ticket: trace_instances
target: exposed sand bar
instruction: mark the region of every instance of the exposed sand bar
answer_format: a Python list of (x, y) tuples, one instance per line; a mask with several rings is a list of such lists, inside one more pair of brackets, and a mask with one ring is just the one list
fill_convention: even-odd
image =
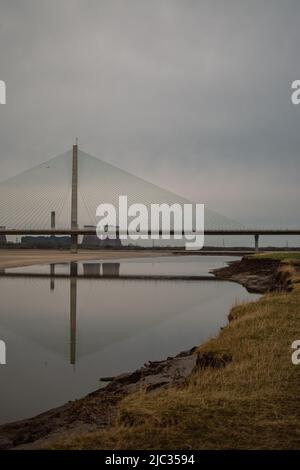
[(78, 261), (112, 259), (161, 256), (171, 253), (162, 252), (162, 251), (155, 252), (151, 251), (138, 251), (134, 252), (129, 250), (115, 251), (99, 251), (79, 250), (77, 254), (73, 254), (66, 250), (21, 250), (5, 249), (0, 251), (0, 268), (8, 268), (19, 267), (42, 264), (51, 264)]

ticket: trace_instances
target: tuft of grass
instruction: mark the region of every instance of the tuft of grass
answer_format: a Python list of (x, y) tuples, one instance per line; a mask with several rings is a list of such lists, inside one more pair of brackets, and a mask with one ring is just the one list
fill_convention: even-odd
[(200, 346), (196, 353), (211, 352), (231, 354), (233, 360), (223, 368), (215, 368), (209, 367), (195, 370), (184, 386), (171, 388), (148, 393), (144, 391), (130, 395), (120, 402), (116, 419), (111, 426), (88, 433), (82, 433), (58, 440), (47, 448), (58, 449), (192, 449), (295, 449), (300, 448), (300, 401), (298, 394), (300, 383), (300, 366), (293, 365), (291, 361), (291, 344), (296, 339), (300, 339), (300, 287), (298, 283), (290, 293), (277, 292), (265, 295), (257, 301), (233, 307), (229, 315), (229, 323), (217, 337)]

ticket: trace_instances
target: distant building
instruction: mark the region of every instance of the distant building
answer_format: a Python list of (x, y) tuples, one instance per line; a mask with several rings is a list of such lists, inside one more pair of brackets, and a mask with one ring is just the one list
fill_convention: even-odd
[(21, 240), (21, 245), (32, 248), (69, 248), (71, 244), (71, 240), (70, 236), (23, 236)]
[[(6, 235), (0, 235), (0, 245), (2, 245), (7, 244), (7, 240)], [(0, 229), (4, 230), (5, 228), (6, 227), (0, 226)]]
[[(120, 239), (118, 236), (114, 239), (109, 237), (105, 239), (101, 240), (96, 234), (94, 235), (85, 235), (84, 234), (83, 239), (81, 244), (82, 248), (118, 248), (122, 247), (122, 244)], [(85, 225), (84, 228), (89, 229), (95, 229), (96, 231), (96, 227), (92, 225)]]

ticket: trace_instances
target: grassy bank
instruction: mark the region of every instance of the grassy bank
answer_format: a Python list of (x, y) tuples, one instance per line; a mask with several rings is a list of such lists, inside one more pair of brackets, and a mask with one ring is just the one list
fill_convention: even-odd
[(277, 261), (290, 262), (293, 264), (299, 264), (300, 262), (300, 252), (275, 252), (267, 253), (261, 252), (263, 253), (256, 253), (248, 256), (248, 258), (255, 259), (268, 259)]
[[(300, 286), (295, 268), (290, 262), (288, 274), (292, 282), (292, 291), (288, 293), (283, 292), (264, 295), (259, 301), (233, 307), (229, 316), (229, 323), (216, 338), (199, 347), (198, 354), (214, 354), (220, 356), (225, 354), (233, 359), (225, 367), (199, 366), (188, 380), (184, 386), (150, 393), (140, 392), (130, 396), (121, 401), (116, 418), (110, 427), (90, 433), (82, 433), (62, 439), (51, 445), (51, 448), (68, 449), (246, 449), (285, 449), (300, 448), (300, 400), (298, 396), (300, 385), (300, 366), (291, 365), (291, 343), (300, 337)], [(294, 257), (285, 253), (285, 259)]]

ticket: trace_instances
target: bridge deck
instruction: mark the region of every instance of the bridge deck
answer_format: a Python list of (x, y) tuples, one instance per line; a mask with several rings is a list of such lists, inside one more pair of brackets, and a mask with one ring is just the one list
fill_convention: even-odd
[[(96, 230), (92, 228), (64, 229), (16, 229), (6, 229), (0, 228), (0, 235), (96, 235)], [(252, 228), (254, 229), (230, 230), (207, 230), (203, 233), (206, 235), (228, 235), (232, 236), (239, 235), (300, 235), (300, 229), (266, 229)], [(142, 235), (152, 235), (151, 231), (146, 232), (133, 232)], [(181, 232), (175, 232), (171, 229), (170, 234), (171, 235), (177, 234)], [(161, 235), (166, 232), (160, 231), (156, 234)], [(119, 234), (128, 234), (128, 232), (121, 232), (120, 230)], [(196, 231), (191, 233), (197, 233)]]

